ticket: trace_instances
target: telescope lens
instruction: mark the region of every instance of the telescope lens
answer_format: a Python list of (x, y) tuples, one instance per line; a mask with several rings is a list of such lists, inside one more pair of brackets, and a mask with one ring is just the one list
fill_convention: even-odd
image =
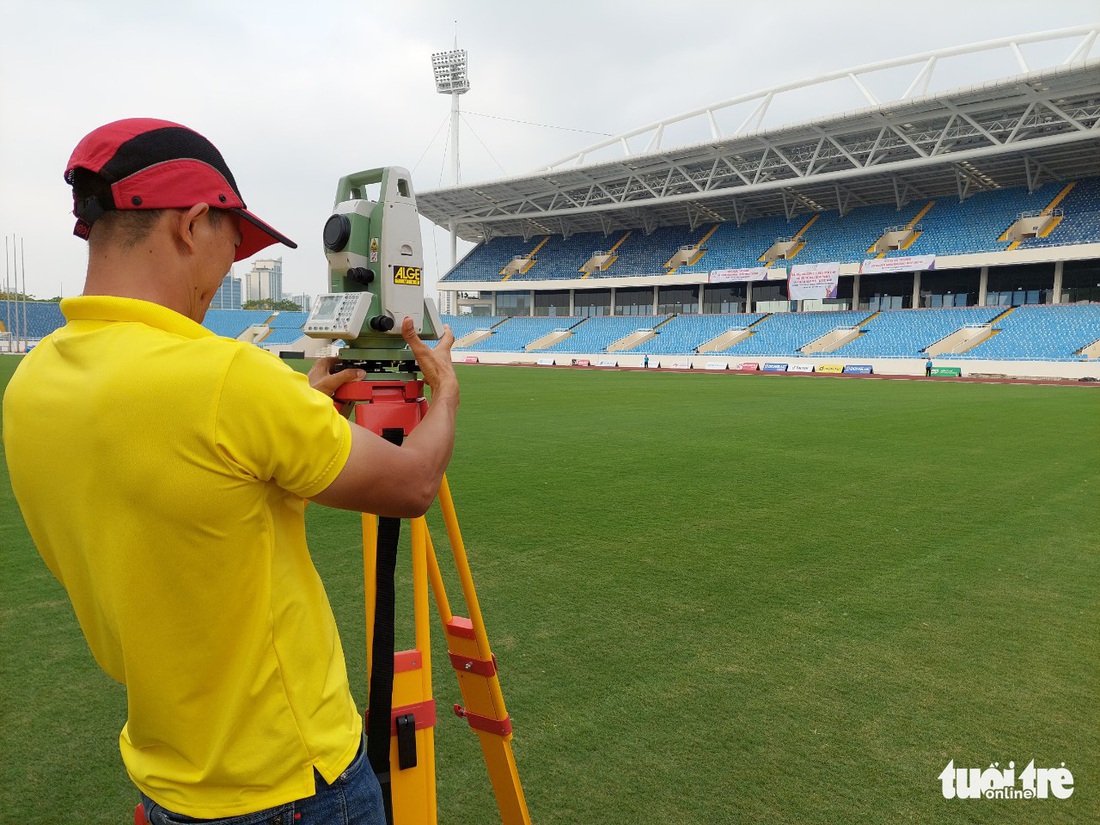
[(345, 215), (335, 214), (327, 220), (323, 230), (323, 241), (326, 248), (332, 252), (338, 252), (344, 249), (350, 237), (351, 231), (351, 222)]

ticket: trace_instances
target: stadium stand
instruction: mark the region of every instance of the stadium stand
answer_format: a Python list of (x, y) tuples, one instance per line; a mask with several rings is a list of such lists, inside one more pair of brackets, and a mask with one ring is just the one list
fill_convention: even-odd
[(630, 351), (637, 353), (658, 355), (694, 353), (701, 346), (732, 330), (748, 328), (764, 317), (763, 313), (704, 315), (685, 315), (675, 316), (658, 328), (656, 336)]
[(1092, 178), (1076, 182), (1074, 186), (1058, 206), (1063, 214), (1061, 220), (1047, 236), (1039, 236), (1023, 241), (1019, 247), (1024, 249), (1049, 247), (1059, 245), (1087, 243), (1094, 243), (1100, 241), (1100, 178)]
[[(48, 302), (1, 300), (0, 305), (0, 323), (5, 331), (32, 340), (37, 340), (65, 323), (58, 303)], [(25, 312), (26, 321), (25, 326), (23, 320)]]
[(273, 312), (268, 310), (238, 310), (210, 309), (203, 320), (203, 326), (220, 336), (236, 339), (251, 326), (267, 323), (273, 316)]
[(868, 311), (810, 312), (806, 313), (780, 313), (767, 316), (753, 328), (754, 334), (749, 338), (725, 350), (723, 354), (774, 356), (797, 356), (802, 348), (827, 333), (839, 328), (857, 326), (873, 314)]
[(668, 319), (667, 314), (657, 316), (595, 317), (586, 319), (572, 328), (573, 334), (570, 338), (537, 351), (575, 354), (606, 352), (608, 347), (639, 330), (657, 328)]
[(1025, 306), (1009, 310), (993, 324), (994, 336), (955, 358), (1001, 360), (1043, 360), (1066, 361), (1087, 360), (1087, 356), (1079, 354), (1080, 350), (1100, 341), (1100, 305), (1055, 305), (1051, 306)]
[(289, 346), (299, 341), (304, 335), (302, 328), (309, 316), (309, 312), (293, 311), (281, 311), (274, 314), (267, 322), (270, 332), (256, 342), (261, 346), (267, 349)]
[[(581, 233), (565, 238), (561, 236), (548, 236), (537, 254), (537, 261), (529, 269), (508, 278), (508, 282), (521, 282), (525, 280), (553, 280), (578, 278), (584, 275), (581, 269), (595, 251), (606, 251), (618, 241), (614, 238), (609, 238), (597, 233)], [(627, 233), (619, 233), (620, 237)]]
[(977, 193), (961, 203), (956, 199), (940, 198), (921, 220), (923, 231), (908, 249), (889, 253), (887, 257), (902, 255), (944, 255), (1005, 250), (1009, 243), (1001, 237), (1022, 212), (1043, 210), (1062, 187), (1057, 184), (1048, 184), (1030, 193), (1024, 188), (1007, 189)]
[[(1003, 251), (1011, 244), (1005, 233), (1021, 214), (1043, 212), (1067, 184), (1053, 181), (1030, 192), (1025, 187), (977, 192), (961, 202), (957, 198), (917, 199), (900, 209), (892, 204), (861, 206), (842, 214), (836, 210), (759, 217), (744, 223), (703, 224), (693, 230), (685, 226), (660, 228), (647, 235), (644, 230), (623, 230), (607, 235), (592, 232), (531, 238), (495, 238), (474, 248), (466, 258), (442, 278), (442, 282), (506, 280), (510, 283), (585, 277), (582, 268), (594, 252), (614, 249), (614, 258), (606, 270), (593, 271), (588, 277), (594, 280), (667, 273), (665, 264), (682, 247), (697, 244), (707, 235), (699, 260), (676, 269), (678, 274), (705, 273), (713, 269), (763, 267), (762, 258), (777, 239), (795, 239), (796, 247), (788, 262), (802, 264), (832, 262), (857, 263), (869, 257), (964, 254)], [(1060, 220), (1046, 235), (1021, 241), (1020, 248), (1038, 248), (1069, 244), (1100, 242), (1100, 177), (1078, 180), (1059, 204)], [(908, 246), (877, 255), (872, 247), (887, 229), (911, 224), (917, 218), (918, 233)], [(537, 261), (525, 271), (505, 277), (500, 274), (514, 255), (528, 253), (538, 246)]]
[(514, 317), (496, 327), (490, 337), (464, 348), (473, 352), (522, 352), (530, 344), (558, 330), (568, 329), (574, 326), (580, 319), (574, 318)]
[(710, 226), (690, 230), (688, 227), (666, 227), (657, 229), (648, 235), (643, 231), (633, 231), (616, 251), (617, 258), (607, 270), (594, 273), (592, 277), (609, 278), (654, 274), (665, 274), (667, 270), (665, 265), (680, 248), (698, 243)]
[(473, 332), (492, 328), (507, 319), (503, 316), (481, 316), (467, 315), (463, 316), (447, 315), (440, 319), (450, 327), (457, 341)]
[(864, 331), (859, 338), (831, 352), (831, 356), (863, 358), (872, 357), (920, 357), (927, 348), (968, 324), (986, 324), (1005, 310), (998, 307), (959, 308), (893, 310), (880, 313), (861, 327)]
[(518, 237), (498, 237), (479, 245), (472, 250), (445, 276), (452, 281), (474, 281), (499, 280), (503, 277), (500, 273), (514, 257), (529, 254), (538, 243), (534, 240), (528, 240)]
[[(693, 355), (702, 346), (734, 330), (750, 329), (750, 336), (736, 345), (710, 350), (717, 355), (787, 357), (807, 356), (801, 349), (832, 331), (860, 326), (861, 336), (820, 356), (845, 359), (890, 358), (924, 358), (929, 347), (964, 328), (991, 325), (993, 336), (962, 353), (943, 353), (943, 358), (968, 360), (1074, 362), (1100, 359), (1100, 352), (1082, 353), (1100, 342), (1100, 304), (1062, 304), (1007, 308), (1002, 306), (914, 309), (741, 314), (575, 317), (441, 316), (456, 334), (456, 341), (472, 332), (493, 329), (491, 337), (456, 350), (460, 352), (598, 354), (640, 330), (653, 330), (654, 336), (621, 351), (639, 355)], [(257, 343), (266, 348), (290, 346), (300, 340), (307, 313), (229, 310), (211, 310), (203, 324), (216, 333), (236, 337), (255, 325), (269, 325), (270, 333)], [(27, 302), (28, 339), (33, 342), (63, 325), (64, 319), (57, 303)], [(528, 347), (562, 329), (573, 333), (567, 339), (535, 349)], [(0, 326), (9, 312), (16, 313), (16, 302), (0, 302)]]
[(760, 267), (764, 265), (759, 259), (770, 248), (777, 238), (794, 236), (808, 222), (811, 216), (803, 215), (791, 222), (781, 215), (759, 218), (738, 226), (732, 223), (721, 223), (705, 244), (707, 252), (695, 265), (679, 268), (678, 273), (705, 272), (715, 269)]

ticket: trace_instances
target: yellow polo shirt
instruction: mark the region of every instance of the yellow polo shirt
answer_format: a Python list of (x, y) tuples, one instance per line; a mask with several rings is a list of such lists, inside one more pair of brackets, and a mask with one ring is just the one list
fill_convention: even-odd
[(4, 395), (4, 445), (16, 499), (44, 561), (66, 588), (89, 646), (102, 669), (127, 686), (128, 718), (119, 738), (123, 760), (135, 785), (164, 807), (199, 819), (240, 815), (313, 795), (315, 769), (330, 783), (349, 765), (360, 743), (362, 723), (349, 690), (345, 661), (329, 601), (306, 548), (304, 499), (326, 488), (340, 473), (350, 453), (350, 426), (301, 374), (255, 346), (219, 337), (189, 319), (162, 306), (138, 300), (91, 296), (64, 300), (60, 306), (69, 323), (34, 348), (19, 366)]

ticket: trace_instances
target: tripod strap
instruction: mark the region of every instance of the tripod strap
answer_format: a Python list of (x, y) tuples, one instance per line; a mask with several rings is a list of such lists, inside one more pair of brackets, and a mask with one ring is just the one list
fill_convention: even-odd
[[(390, 765), (392, 695), (394, 678), (395, 624), (395, 574), (401, 519), (384, 517), (378, 519), (375, 602), (372, 649), (372, 664), (369, 689), (367, 732), (367, 756), (381, 787), (387, 823), (393, 824)], [(382, 429), (381, 436), (397, 446), (402, 443), (404, 434), (402, 428)]]

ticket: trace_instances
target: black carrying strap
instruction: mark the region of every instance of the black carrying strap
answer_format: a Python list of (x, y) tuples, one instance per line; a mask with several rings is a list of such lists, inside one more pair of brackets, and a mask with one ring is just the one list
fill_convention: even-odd
[[(372, 648), (372, 663), (369, 688), (367, 734), (367, 756), (381, 787), (387, 823), (393, 824), (393, 818), (389, 756), (391, 739), (391, 717), (394, 674), (395, 628), (395, 574), (401, 519), (383, 517), (378, 520), (378, 531), (375, 584), (376, 588)], [(401, 445), (404, 435), (402, 428), (382, 429), (382, 437), (394, 444)]]

